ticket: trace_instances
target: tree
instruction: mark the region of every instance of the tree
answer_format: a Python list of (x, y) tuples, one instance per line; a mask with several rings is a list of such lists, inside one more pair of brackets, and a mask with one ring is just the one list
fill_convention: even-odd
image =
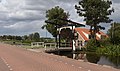
[(40, 36), (38, 32), (35, 32), (33, 35), (33, 40), (37, 42), (40, 41)]
[(108, 34), (110, 37), (111, 42), (114, 44), (120, 44), (120, 23), (115, 23), (117, 22), (113, 23), (112, 22), (111, 27), (108, 31)]
[[(57, 38), (58, 33), (57, 28), (61, 26), (58, 26), (60, 25), (64, 25), (68, 23), (66, 22), (58, 19), (61, 19), (59, 18), (67, 19), (69, 16), (70, 15), (63, 10), (63, 9), (58, 6), (55, 7), (51, 9), (46, 11), (46, 16), (47, 20), (45, 21), (53, 21), (51, 22), (56, 23), (54, 24), (48, 23), (47, 22), (45, 26), (44, 24), (42, 28), (46, 27), (47, 31), (53, 35), (53, 37), (56, 37)], [(55, 25), (58, 24), (59, 24), (59, 25)]]
[(83, 0), (79, 2), (79, 5), (75, 5), (75, 9), (76, 9), (78, 14), (80, 15), (78, 16), (83, 16), (84, 17), (84, 21), (86, 21), (86, 24), (90, 26), (91, 38), (96, 39), (96, 33), (99, 32), (100, 29), (105, 29), (105, 28), (100, 26), (100, 23), (109, 23), (113, 20), (109, 18), (109, 14), (110, 16), (113, 11), (114, 13), (114, 9), (112, 8), (111, 7), (112, 2), (108, 0)]
[(29, 40), (33, 40), (33, 33), (31, 34), (29, 34)]
[(30, 38), (26, 35), (24, 35), (23, 38), (24, 40), (28, 40), (26, 39)]
[(16, 38), (16, 40), (22, 40), (22, 37), (20, 36), (15, 36)]
[(8, 34), (7, 39), (12, 40), (13, 38), (10, 34), (9, 36)]

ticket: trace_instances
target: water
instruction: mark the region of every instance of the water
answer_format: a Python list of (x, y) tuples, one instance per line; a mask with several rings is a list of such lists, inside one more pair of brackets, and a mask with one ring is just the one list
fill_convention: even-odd
[(79, 60), (79, 59), (93, 63), (102, 65), (106, 65), (111, 66), (115, 68), (120, 69), (120, 57), (116, 56), (109, 56), (99, 55), (94, 53), (90, 53), (78, 52), (74, 54), (71, 52), (59, 52), (59, 54), (56, 52), (57, 53), (53, 53), (59, 55), (63, 56), (67, 56), (69, 58), (73, 58)]
[(103, 55), (91, 54), (90, 53), (86, 55), (87, 60), (92, 63), (100, 64), (101, 65), (105, 65), (112, 66), (112, 67), (120, 69), (120, 57), (118, 56), (105, 56)]

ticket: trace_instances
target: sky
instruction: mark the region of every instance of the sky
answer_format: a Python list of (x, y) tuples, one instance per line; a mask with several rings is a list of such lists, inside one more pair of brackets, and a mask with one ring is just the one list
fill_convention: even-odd
[[(45, 14), (46, 16), (46, 10), (48, 10), (56, 6), (60, 6), (62, 8), (67, 12), (69, 12), (70, 16), (69, 20), (70, 19), (73, 20), (73, 21), (85, 24), (84, 20), (83, 22), (83, 17), (79, 17), (74, 7), (80, 0), (0, 0), (0, 35), (27, 35), (35, 32), (39, 32), (41, 37), (52, 37), (47, 31), (47, 36), (46, 34), (46, 30), (41, 29), (41, 26), (45, 24), (45, 22), (44, 22), (46, 19)], [(112, 0), (113, 3), (112, 6), (115, 10), (115, 12), (109, 17), (115, 21), (112, 22), (120, 22), (120, 0)], [(107, 23), (101, 24), (107, 29), (102, 32), (106, 32), (110, 27), (110, 24)]]

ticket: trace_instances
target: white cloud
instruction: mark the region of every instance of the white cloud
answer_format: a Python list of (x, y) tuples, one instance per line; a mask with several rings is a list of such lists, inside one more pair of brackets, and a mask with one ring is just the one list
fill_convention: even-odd
[[(46, 10), (51, 9), (53, 7), (57, 6), (57, 5), (64, 9), (65, 11), (70, 13), (70, 19), (72, 19), (72, 20), (77, 22), (84, 23), (83, 18), (79, 17), (74, 7), (75, 4), (79, 4), (77, 3), (81, 0), (1, 0), (0, 5), (0, 34), (12, 34), (21, 35), (30, 33), (35, 32), (37, 31), (41, 33), (42, 36), (45, 36), (45, 30), (42, 30), (41, 27), (44, 23), (45, 18), (45, 14)], [(120, 22), (120, 18), (119, 20), (120, 14), (120, 10), (119, 6), (120, 8), (119, 2), (120, 4), (120, 0), (112, 0), (113, 2), (113, 6), (115, 10), (115, 13), (111, 15), (111, 18), (115, 21)], [(106, 26), (107, 29), (109, 26), (104, 25), (102, 26)]]
[(33, 30), (37, 30), (41, 29), (41, 27), (43, 24), (42, 25), (40, 21), (33, 21), (31, 22), (18, 22), (14, 24), (6, 26), (3, 27), (5, 28), (14, 30), (23, 31), (28, 30), (29, 31)]

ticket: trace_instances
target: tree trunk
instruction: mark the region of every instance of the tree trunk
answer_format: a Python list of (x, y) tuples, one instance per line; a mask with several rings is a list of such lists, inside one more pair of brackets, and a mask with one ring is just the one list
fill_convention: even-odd
[(93, 39), (95, 40), (95, 44), (97, 41), (96, 37), (97, 29), (97, 24), (95, 24), (94, 26), (93, 35)]
[[(97, 40), (96, 39), (97, 27), (96, 23), (95, 25), (90, 27), (90, 31), (91, 39)], [(94, 29), (91, 28), (95, 27), (94, 28)]]

